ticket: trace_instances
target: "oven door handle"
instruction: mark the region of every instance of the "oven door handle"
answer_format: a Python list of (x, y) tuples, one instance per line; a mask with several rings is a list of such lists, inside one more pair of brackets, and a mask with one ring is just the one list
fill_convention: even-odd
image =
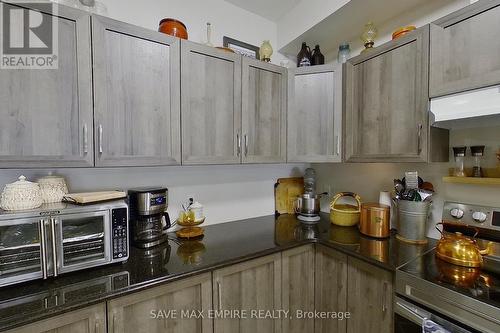
[[(55, 218), (51, 218), (50, 220), (52, 244), (52, 250), (53, 270), (53, 276), (56, 277), (58, 276), (58, 272), (57, 247), (56, 231), (57, 223), (57, 219)], [(62, 241), (61, 242), (61, 246), (63, 246)]]
[(422, 326), (425, 320), (431, 317), (430, 313), (396, 296), (394, 303), (395, 304), (394, 309), (395, 313), (396, 313), (416, 324)]
[(43, 279), (47, 279), (48, 275), (47, 268), (47, 262), (46, 237), (45, 228), (46, 220), (42, 218), (39, 222), (39, 229), (40, 249), (41, 263), (42, 273)]

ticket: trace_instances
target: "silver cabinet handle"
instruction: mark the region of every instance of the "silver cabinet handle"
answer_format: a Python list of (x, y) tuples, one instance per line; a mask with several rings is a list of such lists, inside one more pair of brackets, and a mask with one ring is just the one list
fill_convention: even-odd
[(87, 124), (84, 124), (83, 127), (83, 153), (86, 154), (88, 153), (88, 131)]
[(383, 297), (382, 302), (383, 302), (382, 307), (382, 311), (384, 314), (387, 310), (387, 294), (388, 284), (385, 280), (383, 283)]
[[(56, 236), (56, 219), (52, 218), (51, 219), (51, 225), (52, 245), (52, 249), (53, 267), (54, 277), (58, 277), (58, 268), (57, 255)], [(62, 243), (61, 241), (61, 245), (62, 247)]]
[(43, 279), (47, 279), (48, 275), (47, 272), (47, 268), (46, 247), (46, 241), (45, 226), (46, 220), (43, 219), (39, 221), (39, 236), (40, 240), (41, 260), (41, 264)]
[(245, 158), (248, 154), (248, 136), (246, 133), (244, 136), (244, 142), (245, 152), (244, 150)]
[(240, 156), (241, 154), (241, 138), (239, 133), (237, 133), (237, 156)]
[(422, 124), (418, 124), (417, 129), (417, 147), (418, 154), (419, 156), (422, 151), (421, 144), (421, 139), (423, 126)]
[(98, 151), (101, 155), (103, 152), (103, 147), (102, 143), (103, 137), (103, 129), (102, 124), (99, 124), (98, 133), (98, 142), (99, 146)]
[(218, 309), (221, 310), (222, 310), (222, 294), (221, 285), (220, 281), (217, 281), (218, 298)]
[(338, 157), (340, 154), (340, 144), (341, 144), (340, 140), (340, 136), (338, 135), (335, 136), (336, 148), (335, 153)]

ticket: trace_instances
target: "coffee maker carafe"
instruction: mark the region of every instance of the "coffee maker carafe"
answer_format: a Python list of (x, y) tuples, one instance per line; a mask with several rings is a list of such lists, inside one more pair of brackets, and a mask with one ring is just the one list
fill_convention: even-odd
[(168, 239), (166, 231), (171, 225), (169, 216), (166, 211), (168, 207), (168, 188), (150, 187), (152, 188), (144, 188), (130, 189), (128, 192), (131, 232), (132, 245), (139, 248), (151, 248), (164, 242)]

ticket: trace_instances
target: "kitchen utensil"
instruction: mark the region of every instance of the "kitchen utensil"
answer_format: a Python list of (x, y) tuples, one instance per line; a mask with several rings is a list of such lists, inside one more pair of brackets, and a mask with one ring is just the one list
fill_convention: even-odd
[(405, 184), (405, 188), (408, 189), (418, 189), (419, 187), (419, 181), (418, 172), (414, 171), (412, 172), (405, 172), (404, 182)]
[(52, 203), (61, 202), (64, 197), (68, 192), (68, 190), (65, 179), (61, 176), (49, 175), (38, 179), (37, 182), (39, 184), (42, 194), (42, 198), (44, 203)]
[(481, 161), (484, 155), (484, 152), (485, 146), (472, 146), (470, 147), (471, 153), (472, 157), (473, 155), (474, 161), (472, 176), (475, 177), (483, 177), (483, 171), (481, 165)]
[(377, 203), (363, 203), (361, 206), (361, 211), (359, 227), (360, 232), (365, 235), (372, 237), (379, 238), (385, 238), (390, 236), (390, 206), (384, 205)]
[(438, 227), (438, 225), (443, 225), (443, 223), (436, 224), (436, 229), (441, 233), (441, 237), (436, 247), (436, 256), (443, 260), (456, 265), (467, 267), (482, 267), (483, 263), (483, 255), (488, 255), (491, 251), (490, 247), (492, 243), (488, 243), (486, 248), (481, 250), (477, 244), (475, 237), (479, 231), (473, 227), (476, 231), (475, 235), (471, 238), (464, 236), (461, 232), (449, 233), (442, 232)]
[(165, 18), (160, 21), (159, 26), (159, 31), (166, 34), (183, 39), (188, 39), (188, 35), (186, 26), (181, 21), (171, 18)]
[(459, 147), (453, 147), (454, 156), (455, 160), (455, 166), (453, 174), (453, 176), (458, 177), (466, 177), (465, 168), (465, 162), (466, 148), (465, 146), (461, 146)]
[(25, 210), (37, 208), (41, 206), (43, 202), (42, 195), (39, 184), (27, 181), (25, 176), (21, 175), (18, 180), (10, 184), (6, 184), (0, 197), (0, 208), (4, 210), (14, 211), (15, 210)]
[(420, 202), (400, 200), (397, 205), (398, 218), (397, 219), (397, 229), (398, 231), (396, 237), (402, 241), (415, 244), (423, 244), (427, 243), (426, 233), (427, 235), (427, 221), (431, 204), (428, 202)]
[(128, 194), (130, 209), (130, 219), (132, 244), (136, 247), (143, 249), (151, 248), (167, 241), (168, 238), (166, 234), (167, 229), (171, 226), (169, 214), (167, 213), (168, 203), (168, 189), (163, 187), (146, 187), (142, 188), (129, 189)]
[(316, 45), (313, 51), (312, 50), (311, 63), (313, 65), (323, 65), (325, 62), (325, 58), (323, 54), (321, 53), (319, 45)]
[(297, 67), (300, 67), (311, 66), (311, 52), (309, 48), (305, 42), (303, 42), (300, 50), (297, 56)]
[(296, 207), (295, 212), (300, 215), (309, 217), (318, 215), (320, 211), (320, 204), (321, 194), (304, 193), (297, 198), (296, 203)]
[(63, 201), (78, 204), (89, 204), (118, 199), (124, 198), (126, 197), (126, 193), (122, 191), (101, 191), (99, 192), (92, 192), (72, 193), (66, 194), (63, 199)]
[(279, 178), (274, 186), (275, 204), (275, 215), (284, 214), (295, 214), (295, 204), (296, 198), (304, 193), (304, 179), (301, 177), (296, 177), (292, 178)]
[[(339, 192), (333, 199), (330, 205), (330, 220), (332, 224), (342, 226), (353, 226), (359, 223), (361, 210), (361, 199), (359, 195), (352, 192)], [(344, 197), (350, 197), (354, 198), (357, 203), (356, 206), (348, 204), (337, 204), (337, 201)]]

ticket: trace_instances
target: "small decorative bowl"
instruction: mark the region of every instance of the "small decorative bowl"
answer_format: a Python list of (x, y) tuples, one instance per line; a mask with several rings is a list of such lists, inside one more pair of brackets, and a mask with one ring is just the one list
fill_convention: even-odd
[(0, 198), (0, 209), (11, 211), (16, 210), (24, 210), (39, 208), (43, 203), (41, 190), (39, 184), (27, 181), (25, 176), (21, 175), (18, 181), (5, 185)]
[(36, 181), (40, 186), (42, 194), (42, 198), (44, 203), (52, 203), (61, 202), (64, 196), (68, 193), (68, 189), (64, 178), (59, 176), (50, 175), (41, 178)]

